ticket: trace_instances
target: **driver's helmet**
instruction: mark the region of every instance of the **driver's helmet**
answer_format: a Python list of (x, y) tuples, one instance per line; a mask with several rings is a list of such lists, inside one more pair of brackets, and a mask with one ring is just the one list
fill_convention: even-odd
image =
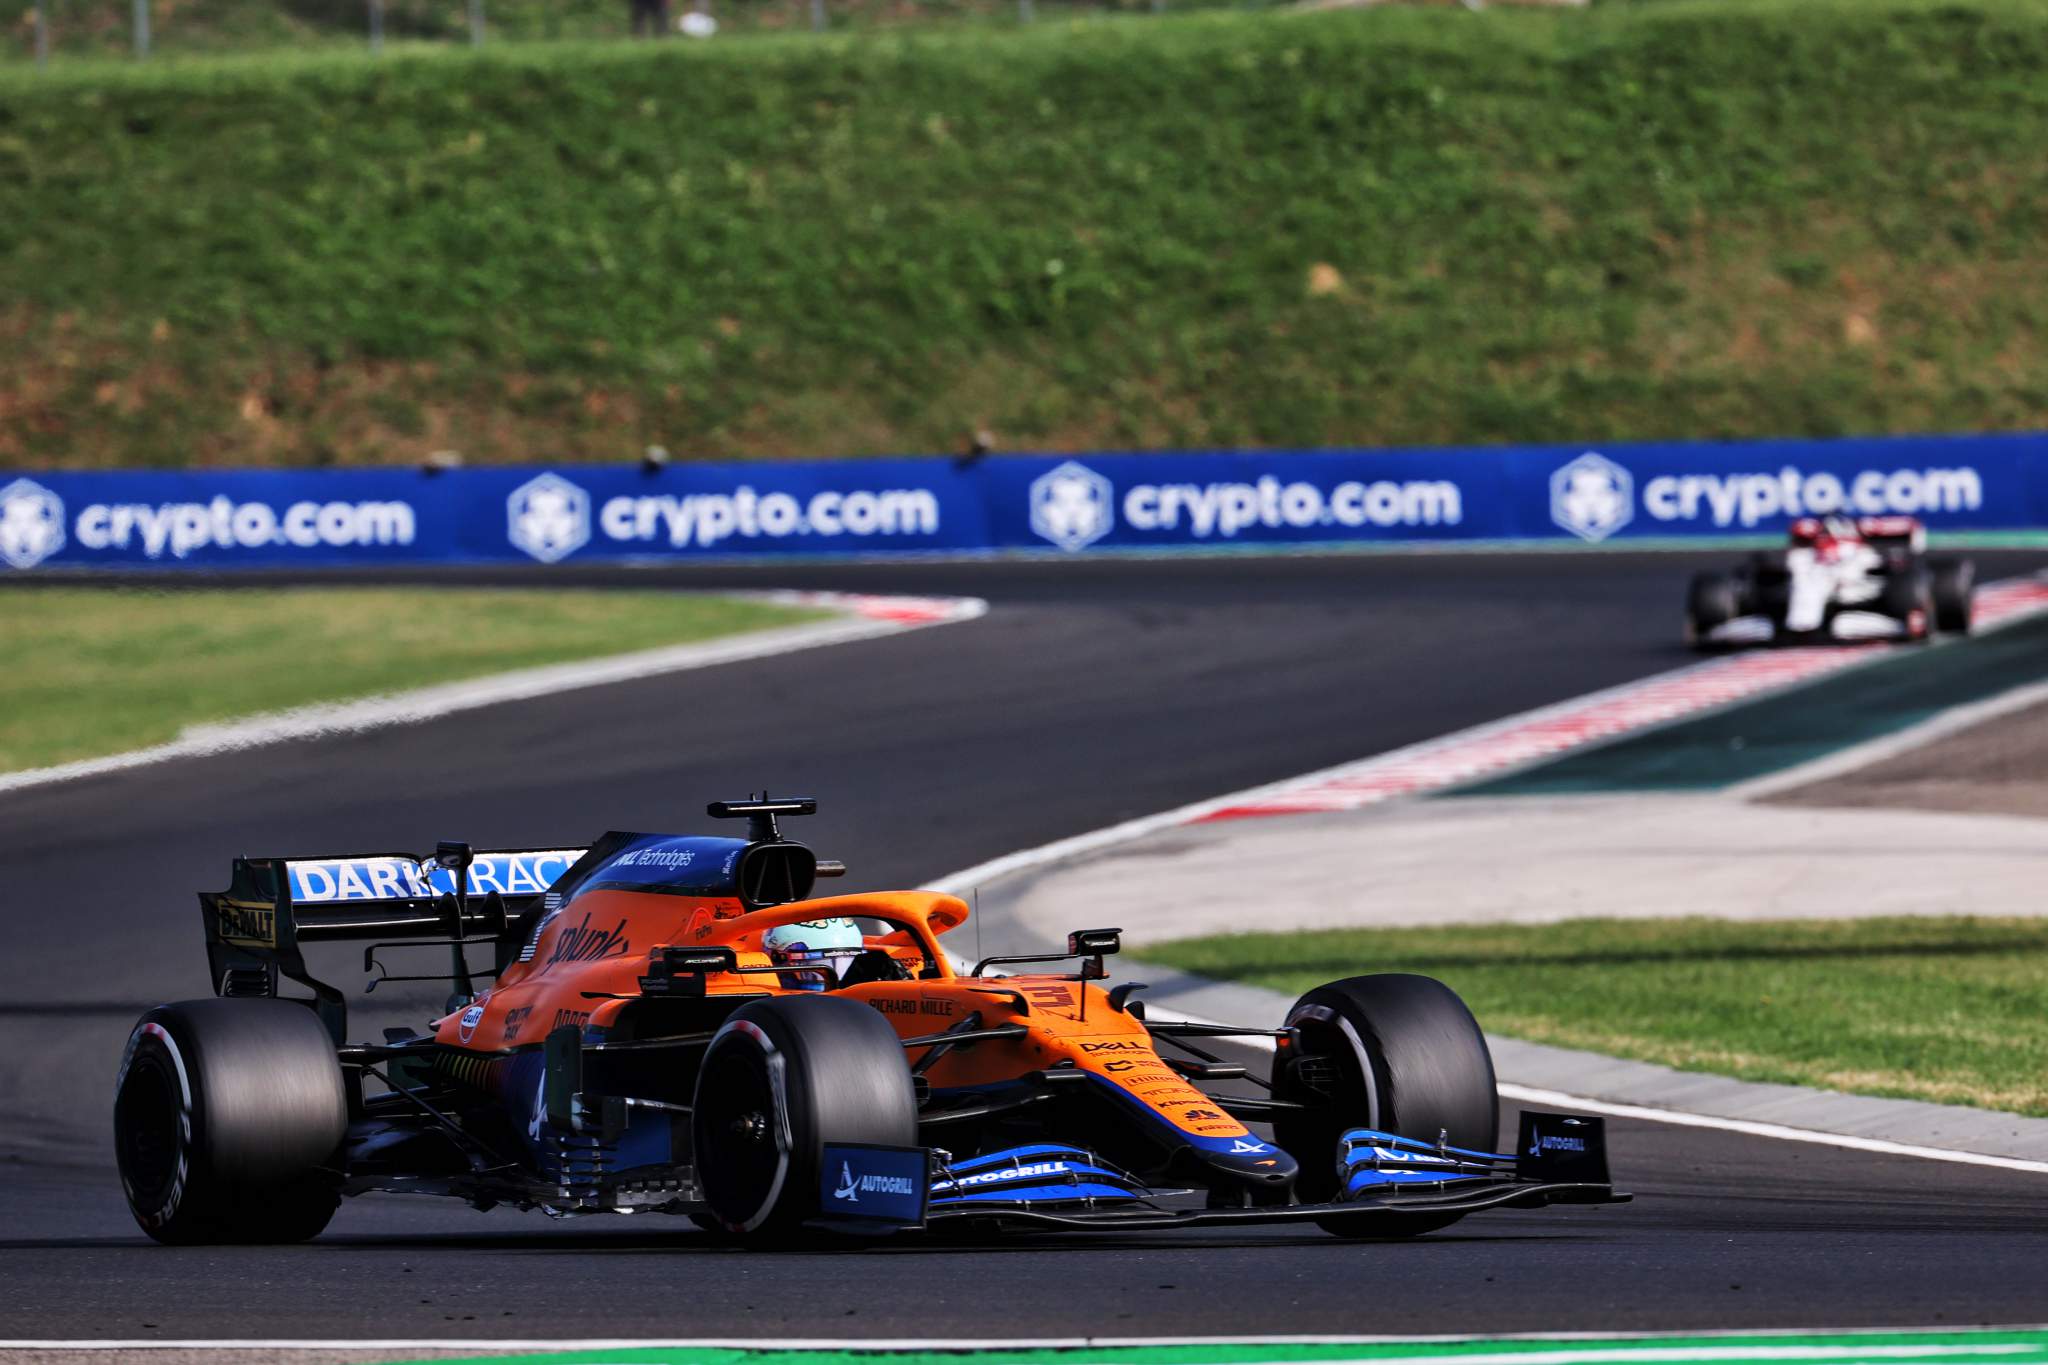
[(818, 970), (780, 974), (781, 983), (794, 989), (823, 990), (844, 971), (856, 951), (864, 947), (862, 934), (857, 924), (850, 918), (830, 918), (778, 925), (763, 934), (763, 946), (773, 964), (780, 966), (797, 966), (816, 961)]
[(1820, 534), (1814, 541), (1822, 562), (1833, 562), (1840, 559), (1862, 541), (1857, 524), (1853, 519), (1842, 516), (1829, 516), (1822, 521)]

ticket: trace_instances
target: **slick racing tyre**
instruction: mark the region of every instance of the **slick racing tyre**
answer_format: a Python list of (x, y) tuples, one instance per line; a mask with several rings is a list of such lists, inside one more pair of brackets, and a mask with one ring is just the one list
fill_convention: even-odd
[(160, 1006), (144, 1015), (131, 1034), (117, 1080), (114, 1119), (117, 1164), (130, 1209), (146, 1234), (168, 1244), (283, 1243), (308, 1240), (324, 1229), (338, 1205), (338, 1153), (348, 1122), (346, 1094), (334, 1044), (318, 1017), (302, 1004), (274, 999), (209, 999)]
[(1929, 562), (1931, 591), (1935, 628), (1944, 633), (1968, 634), (1972, 626), (1975, 582), (1974, 561), (1967, 559), (1936, 559)]
[[(1368, 1127), (1427, 1142), (1445, 1134), (1450, 1145), (1491, 1152), (1497, 1135), (1498, 1105), (1492, 1061), (1480, 1028), (1460, 998), (1439, 980), (1405, 973), (1354, 977), (1317, 988), (1300, 997), (1286, 1018), (1300, 1042), (1293, 1056), (1275, 1055), (1274, 1097), (1308, 1106), (1275, 1117), (1275, 1140), (1301, 1163), (1297, 1191), (1304, 1202), (1325, 1202), (1340, 1197), (1336, 1168), (1339, 1136), (1348, 1128)], [(1327, 1231), (1346, 1236), (1411, 1236), (1454, 1223), (1461, 1214), (1430, 1214), (1395, 1219), (1383, 1216), (1317, 1220)]]
[(1791, 577), (1786, 550), (1753, 551), (1736, 575), (1739, 592), (1738, 614), (1763, 616), (1782, 623), (1790, 605)]
[(1688, 596), (1686, 639), (1688, 644), (1700, 649), (1713, 648), (1713, 643), (1708, 637), (1713, 629), (1737, 618), (1740, 613), (1738, 586), (1732, 575), (1718, 572), (1702, 572), (1693, 578)]
[(785, 996), (752, 1001), (734, 1012), (709, 1043), (696, 1083), (692, 1120), (697, 1185), (716, 1226), (755, 1241), (778, 1241), (818, 1211), (823, 1149), (828, 1142), (906, 1147), (917, 1145), (917, 1108), (914, 1085), (901, 1041), (882, 1015), (866, 1004), (823, 996)]
[[(1932, 638), (1937, 624), (1930, 574), (1920, 567), (1911, 567), (1889, 576), (1885, 583), (1880, 605), (1884, 613), (1900, 621), (1908, 628), (1907, 640), (1924, 644)], [(1915, 634), (1911, 628), (1917, 617), (1920, 629)]]

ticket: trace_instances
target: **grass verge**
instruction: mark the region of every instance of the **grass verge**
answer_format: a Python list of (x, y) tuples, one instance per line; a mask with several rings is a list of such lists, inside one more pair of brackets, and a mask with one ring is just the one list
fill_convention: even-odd
[(1367, 972), (1406, 971), (1438, 977), (1460, 993), (1489, 1032), (1733, 1077), (2048, 1115), (2048, 919), (1894, 918), (1888, 919), (1737, 922), (1705, 919), (1576, 921), (1552, 925), (1473, 925), (1421, 930), (1345, 930), (1210, 937), (1146, 948), (1143, 956), (1213, 979), (1244, 982), (1293, 995), (1326, 981)]
[(167, 742), (188, 725), (408, 689), (519, 668), (686, 642), (814, 619), (823, 613), (732, 599), (654, 592), (357, 589), (173, 590), (0, 588), (0, 637), (9, 641), (10, 667), (0, 675), (0, 772), (34, 768)]
[[(155, 0), (151, 30), (151, 60), (322, 46), (360, 54), (368, 41), (368, 8), (359, 0)], [(487, 43), (626, 38), (632, 34), (629, 0), (482, 0)], [(827, 0), (824, 17), (830, 30), (1018, 24), (1018, 0)], [(43, 2), (48, 6), (50, 51), (55, 60), (131, 58), (133, 45), (132, 12), (126, 4)], [(383, 32), (393, 53), (411, 44), (469, 43), (467, 6), (439, 0), (383, 0)], [(750, 32), (812, 33), (811, 0), (704, 0), (724, 36)], [(0, 64), (34, 60), (34, 0), (0, 0)], [(1038, 22), (1144, 12), (1151, 0), (1033, 0)], [(1175, 10), (1201, 9), (1233, 4), (1266, 7), (1285, 0), (1171, 0)], [(671, 21), (697, 6), (697, 0), (671, 0)]]
[(375, 463), (454, 447), (474, 461), (636, 458), (647, 443), (717, 457), (953, 450), (978, 428), (1009, 448), (1480, 443), (2032, 428), (2048, 393), (2048, 9), (2034, 0), (1670, 0), (1562, 11), (1373, 8), (1335, 13), (1213, 13), (900, 35), (747, 35), (700, 44), (559, 43), (385, 56), (326, 53), (0, 70), (0, 463), (35, 467)]

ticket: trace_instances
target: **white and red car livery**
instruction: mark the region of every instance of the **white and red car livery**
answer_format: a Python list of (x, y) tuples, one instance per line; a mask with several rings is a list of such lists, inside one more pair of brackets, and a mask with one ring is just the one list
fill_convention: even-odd
[(1705, 572), (1694, 577), (1688, 597), (1685, 638), (1697, 648), (1714, 648), (1780, 642), (1926, 640), (1935, 632), (1968, 633), (1976, 573), (1970, 559), (1928, 557), (1924, 525), (1911, 516), (1801, 518), (1791, 525), (1785, 550), (1757, 552), (1732, 572)]

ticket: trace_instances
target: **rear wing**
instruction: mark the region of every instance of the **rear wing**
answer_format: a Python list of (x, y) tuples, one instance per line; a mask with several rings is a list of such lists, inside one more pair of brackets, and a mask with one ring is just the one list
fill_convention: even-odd
[(471, 942), (496, 944), (501, 970), (516, 950), (514, 924), (545, 905), (549, 888), (579, 867), (590, 851), (583, 848), (502, 850), (473, 853), (456, 844), (442, 850), (459, 850), (460, 862), (401, 853), (324, 855), (311, 857), (236, 858), (227, 890), (198, 893), (214, 992), (223, 996), (275, 996), (280, 975), (313, 989), (319, 1011), (339, 1040), (345, 1017), (341, 993), (309, 975), (300, 947), (307, 942), (359, 940), (438, 940), (459, 946)]
[(1857, 521), (1858, 530), (1868, 544), (1881, 551), (1897, 550), (1910, 554), (1924, 554), (1926, 547), (1926, 529), (1916, 517), (1898, 515), (1888, 516), (1864, 516)]

